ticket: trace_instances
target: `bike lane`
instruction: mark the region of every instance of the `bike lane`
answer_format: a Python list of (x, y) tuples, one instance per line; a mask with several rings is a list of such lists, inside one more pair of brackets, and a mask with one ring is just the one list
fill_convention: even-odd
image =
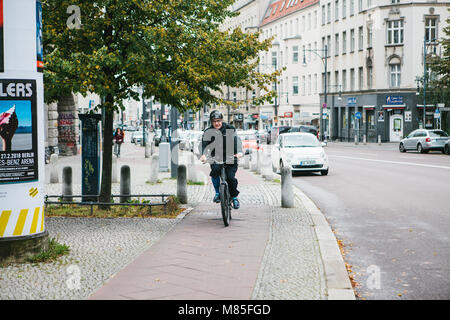
[[(220, 205), (202, 201), (189, 213), (160, 241), (147, 250), (90, 296), (92, 300), (115, 299), (125, 299), (150, 300), (154, 299), (205, 300), (246, 300), (251, 299), (263, 258), (270, 231), (270, 206), (245, 204), (238, 210), (232, 210), (232, 220), (229, 227), (224, 227), (220, 212)], [(258, 178), (243, 170), (238, 170), (237, 177), (241, 186), (261, 183)], [(197, 169), (209, 173), (209, 166), (200, 165)]]

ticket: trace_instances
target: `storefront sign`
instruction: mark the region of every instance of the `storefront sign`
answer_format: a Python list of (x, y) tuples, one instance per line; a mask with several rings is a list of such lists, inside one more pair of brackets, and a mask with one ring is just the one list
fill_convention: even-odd
[(284, 115), (285, 118), (292, 118), (293, 116), (293, 112), (285, 112)]
[(384, 113), (383, 111), (379, 111), (378, 114), (378, 122), (384, 122)]
[(33, 80), (0, 80), (0, 184), (9, 183), (26, 182), (38, 180), (38, 165), (36, 109), (36, 82)]
[(387, 96), (386, 99), (386, 105), (402, 105), (404, 104), (403, 97), (404, 96)]
[(351, 97), (347, 98), (347, 105), (350, 106), (356, 106), (356, 97)]
[(405, 122), (411, 122), (412, 120), (412, 112), (410, 111), (405, 111)]

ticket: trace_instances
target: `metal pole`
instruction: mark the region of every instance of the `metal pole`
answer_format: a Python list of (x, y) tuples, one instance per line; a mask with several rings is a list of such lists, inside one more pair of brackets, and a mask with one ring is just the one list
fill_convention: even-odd
[[(230, 123), (230, 105), (227, 106), (228, 118), (228, 123)], [(227, 99), (228, 103), (230, 99), (230, 94), (229, 87), (227, 87)]]
[(426, 96), (427, 78), (426, 57), (427, 56), (426, 41), (426, 37), (425, 35), (424, 42), (424, 55), (423, 59), (424, 67), (424, 72), (423, 95), (423, 129), (427, 128), (426, 127)]
[(142, 121), (142, 127), (143, 135), (142, 146), (145, 146), (146, 142), (145, 135), (145, 107), (146, 109), (144, 97), (143, 95), (144, 89), (142, 88)]
[[(325, 55), (324, 59), (325, 59), (324, 63), (325, 67), (324, 84), (324, 101), (326, 108), (327, 106), (327, 66), (328, 52), (328, 48), (326, 44), (325, 46)], [(323, 106), (321, 106), (320, 109), (320, 140), (323, 141), (324, 139), (323, 135), (324, 131), (323, 124), (323, 110), (322, 112)]]

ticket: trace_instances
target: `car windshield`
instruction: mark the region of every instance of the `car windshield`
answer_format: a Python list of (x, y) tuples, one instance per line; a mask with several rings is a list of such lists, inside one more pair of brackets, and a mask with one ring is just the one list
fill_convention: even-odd
[(430, 131), (429, 133), (431, 138), (432, 137), (449, 137), (447, 133), (441, 130), (438, 130), (434, 131)]
[(289, 148), (306, 147), (321, 147), (321, 145), (315, 136), (307, 134), (303, 135), (295, 135), (285, 136), (283, 142), (283, 147)]

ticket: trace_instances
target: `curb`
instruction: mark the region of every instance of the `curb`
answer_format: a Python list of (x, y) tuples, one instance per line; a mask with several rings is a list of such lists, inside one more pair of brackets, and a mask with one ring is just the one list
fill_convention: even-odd
[(319, 244), (320, 252), (324, 266), (325, 277), (327, 286), (327, 290), (328, 300), (356, 300), (355, 294), (348, 276), (344, 261), (337, 243), (337, 240), (323, 214), (317, 207), (310, 198), (308, 198), (298, 187), (293, 186), (295, 194), (299, 197), (305, 207), (308, 211), (314, 223), (314, 228)]

